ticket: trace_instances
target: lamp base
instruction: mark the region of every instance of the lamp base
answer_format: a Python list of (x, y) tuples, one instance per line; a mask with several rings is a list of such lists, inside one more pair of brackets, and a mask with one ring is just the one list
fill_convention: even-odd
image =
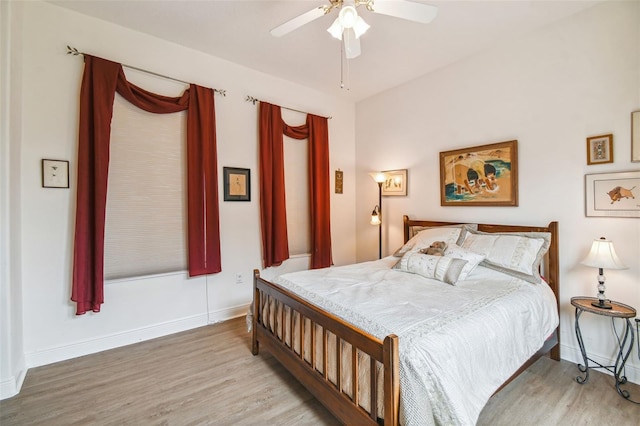
[(612, 305), (609, 304), (605, 302), (592, 302), (591, 305), (598, 308), (603, 309), (612, 309)]

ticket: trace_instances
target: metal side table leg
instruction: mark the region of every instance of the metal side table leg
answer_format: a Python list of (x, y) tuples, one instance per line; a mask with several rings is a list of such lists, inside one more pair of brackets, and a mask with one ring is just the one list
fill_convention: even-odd
[(577, 376), (576, 381), (580, 384), (584, 384), (588, 382), (589, 378), (589, 367), (587, 355), (579, 324), (579, 318), (584, 311), (576, 307), (575, 312), (575, 329), (576, 335), (579, 345), (580, 350), (583, 358), (584, 365), (578, 363), (578, 368), (581, 372), (585, 373), (585, 377)]
[[(630, 321), (627, 317), (625, 321), (624, 329), (624, 334), (621, 340), (619, 338), (618, 341), (619, 348), (614, 370), (614, 374), (616, 382), (615, 386), (618, 393), (627, 400), (631, 397), (629, 391), (621, 389), (620, 386), (626, 383), (628, 379), (624, 375), (624, 368), (628, 358), (633, 348), (634, 336), (634, 332)], [(612, 323), (614, 322), (615, 318), (612, 318)], [(628, 347), (626, 346), (628, 341)]]

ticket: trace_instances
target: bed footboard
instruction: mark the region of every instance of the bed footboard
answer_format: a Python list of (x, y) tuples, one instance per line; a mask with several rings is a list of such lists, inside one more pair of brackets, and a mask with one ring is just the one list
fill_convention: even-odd
[(266, 349), (344, 424), (398, 425), (399, 391), (399, 372), (398, 339), (395, 335), (387, 336), (383, 341), (356, 328), (337, 317), (311, 304), (283, 288), (260, 277), (258, 270), (254, 270), (254, 290), (252, 344), (252, 353), (257, 356), (260, 349)]

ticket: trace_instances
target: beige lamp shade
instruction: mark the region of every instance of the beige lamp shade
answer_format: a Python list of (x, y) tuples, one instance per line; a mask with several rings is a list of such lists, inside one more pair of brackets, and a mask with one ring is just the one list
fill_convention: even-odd
[(612, 241), (607, 240), (603, 237), (593, 241), (591, 249), (586, 258), (581, 262), (583, 265), (593, 267), (605, 269), (628, 269), (627, 265), (624, 265), (617, 255)]
[(375, 182), (379, 183), (383, 183), (386, 179), (386, 177), (385, 173), (381, 172), (370, 172), (369, 175), (373, 178)]

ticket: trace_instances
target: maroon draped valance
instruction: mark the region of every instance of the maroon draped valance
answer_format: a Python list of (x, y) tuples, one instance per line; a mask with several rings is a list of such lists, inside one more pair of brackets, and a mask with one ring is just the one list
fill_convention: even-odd
[(104, 280), (104, 236), (110, 137), (113, 106), (116, 91), (131, 103), (151, 113), (170, 113), (187, 110), (188, 240), (188, 267), (190, 276), (221, 272), (220, 250), (214, 93), (212, 89), (191, 84), (181, 97), (168, 97), (152, 93), (127, 82), (121, 64), (85, 54), (85, 68), (81, 87), (77, 182), (77, 203), (76, 212), (72, 300), (77, 303), (76, 314), (80, 315), (90, 310), (98, 313), (104, 300), (103, 284)]
[(330, 183), (328, 137), (328, 118), (307, 114), (306, 124), (296, 127), (287, 125), (281, 118), (281, 107), (260, 101), (259, 119), (260, 147), (260, 197), (263, 255), (263, 267), (280, 265), (283, 261), (289, 259), (285, 196), (283, 135), (298, 139), (309, 138), (309, 154), (308, 158), (310, 218), (311, 228), (311, 269), (327, 267), (332, 265), (330, 219)]

